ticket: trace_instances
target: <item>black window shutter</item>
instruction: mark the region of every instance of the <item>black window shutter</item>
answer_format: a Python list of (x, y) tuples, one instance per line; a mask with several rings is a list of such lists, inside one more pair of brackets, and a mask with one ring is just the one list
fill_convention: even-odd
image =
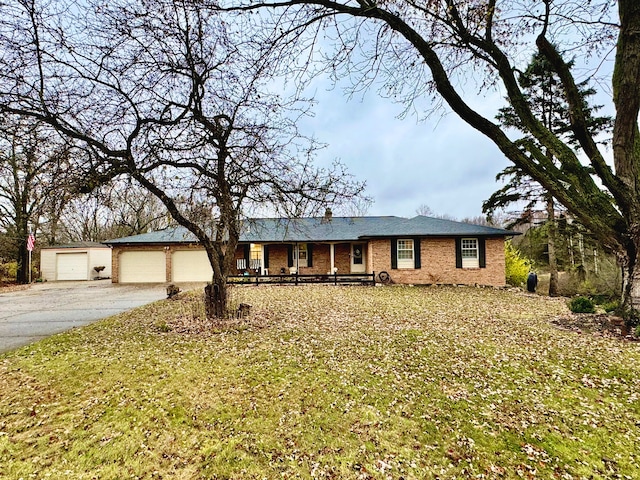
[(288, 263), (288, 267), (292, 267), (294, 266), (293, 257), (293, 245), (287, 245), (287, 253)]
[(414, 241), (414, 268), (416, 269), (420, 269), (421, 267), (421, 245), (420, 238), (415, 238)]
[(245, 244), (244, 247), (244, 258), (246, 263), (246, 267), (248, 270), (250, 263), (250, 244)]
[(264, 255), (263, 253), (264, 259), (263, 257), (264, 269), (269, 268), (269, 247), (268, 245), (264, 245), (263, 249)]
[(311, 242), (310, 244), (309, 242), (307, 245), (307, 265), (308, 267), (312, 267), (313, 266), (312, 257), (312, 251), (313, 251)]
[(479, 267), (482, 268), (486, 268), (486, 249), (485, 238), (478, 238), (478, 247), (479, 263)]
[(390, 239), (391, 245), (391, 268), (393, 269), (397, 269), (397, 263), (398, 265), (397, 258), (397, 240), (396, 238), (392, 238)]
[(455, 248), (456, 264), (456, 268), (462, 268), (462, 242), (461, 238), (455, 238)]

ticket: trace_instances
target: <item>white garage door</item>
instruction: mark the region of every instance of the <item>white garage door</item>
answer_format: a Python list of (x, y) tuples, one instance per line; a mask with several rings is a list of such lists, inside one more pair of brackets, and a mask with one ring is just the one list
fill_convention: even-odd
[(58, 253), (56, 256), (56, 280), (88, 280), (88, 255), (86, 251), (82, 253)]
[(166, 263), (164, 251), (124, 251), (119, 256), (119, 283), (162, 283), (166, 281)]
[(208, 258), (204, 250), (186, 250), (181, 251), (175, 251), (172, 256), (172, 282), (201, 282), (211, 281), (212, 277), (212, 269)]

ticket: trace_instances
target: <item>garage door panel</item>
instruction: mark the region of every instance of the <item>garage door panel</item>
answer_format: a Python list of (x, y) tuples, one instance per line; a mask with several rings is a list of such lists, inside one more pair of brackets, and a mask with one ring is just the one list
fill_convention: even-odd
[(172, 282), (202, 282), (211, 281), (212, 277), (212, 269), (205, 250), (179, 250), (172, 253)]
[(166, 257), (164, 251), (125, 251), (120, 254), (119, 259), (119, 283), (162, 283), (166, 281)]
[(85, 251), (81, 253), (58, 253), (56, 256), (56, 280), (64, 281), (65, 280), (88, 280), (88, 255)]

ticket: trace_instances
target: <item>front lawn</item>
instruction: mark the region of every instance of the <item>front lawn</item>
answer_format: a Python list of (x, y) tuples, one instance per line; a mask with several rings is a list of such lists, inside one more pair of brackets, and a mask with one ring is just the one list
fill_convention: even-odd
[(260, 287), (236, 287), (233, 300), (254, 305), (250, 316), (221, 331), (211, 331), (198, 319), (203, 309), (196, 294), (182, 294), (178, 300), (165, 300), (0, 356), (0, 477), (11, 479), (233, 478), (238, 479), (327, 478), (347, 479), (498, 478), (637, 478), (640, 462), (640, 344), (597, 335), (558, 330), (550, 322), (569, 313), (564, 301), (511, 291), (454, 287)]

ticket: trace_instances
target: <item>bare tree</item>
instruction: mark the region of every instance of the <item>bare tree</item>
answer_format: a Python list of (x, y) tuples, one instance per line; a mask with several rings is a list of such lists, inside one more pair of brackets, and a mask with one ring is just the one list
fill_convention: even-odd
[(146, 190), (130, 181), (116, 181), (74, 198), (66, 204), (64, 210), (57, 219), (60, 238), (65, 241), (73, 242), (82, 241), (93, 241), (100, 242), (108, 239), (139, 234), (166, 228), (173, 223), (164, 205), (157, 197), (150, 195)]
[(416, 214), (418, 215), (425, 216), (433, 216), (434, 214), (433, 210), (426, 204), (420, 204), (416, 210)]
[[(503, 154), (525, 173), (536, 181), (598, 237), (601, 243), (616, 255), (623, 271), (623, 311), (631, 323), (636, 315), (633, 310), (640, 306), (640, 169), (640, 134), (637, 126), (640, 103), (640, 2), (629, 0), (512, 2), (497, 0), (438, 0), (429, 2), (368, 0), (264, 0), (260, 1), (228, 0), (221, 3), (226, 10), (247, 11), (266, 8), (271, 13), (253, 17), (271, 28), (277, 22), (277, 30), (269, 30), (287, 42), (298, 41), (302, 60), (295, 64), (300, 76), (329, 70), (335, 76), (350, 79), (356, 92), (378, 83), (382, 94), (405, 103), (407, 111), (419, 111), (423, 99), (441, 101), (468, 124), (493, 141)], [(571, 68), (570, 58), (592, 59), (595, 65), (601, 65), (612, 50), (615, 54), (614, 72), (608, 79), (613, 91), (611, 99), (616, 111), (613, 139), (613, 169), (588, 127), (585, 105), (579, 91), (579, 69)], [(561, 82), (563, 97), (568, 107), (571, 130), (578, 143), (578, 151), (543, 124), (517, 82), (517, 72), (524, 70), (528, 57), (536, 52), (546, 59)], [(499, 86), (527, 134), (517, 139), (470, 103), (470, 97), (477, 97), (468, 82), (469, 77), (477, 79), (477, 91)], [(314, 64), (315, 52), (333, 38), (335, 51), (325, 53), (324, 68)], [(322, 31), (328, 32), (323, 42), (318, 41)], [(558, 163), (549, 162), (548, 151)], [(211, 2), (211, 8), (220, 8), (217, 3)]]
[(103, 201), (104, 205), (109, 208), (110, 214), (104, 239), (141, 234), (151, 231), (164, 229), (175, 223), (160, 200), (154, 196), (150, 196), (147, 191), (129, 182), (120, 182), (115, 185), (111, 185)]
[(18, 262), (17, 279), (18, 283), (27, 283), (29, 278), (29, 268), (27, 244), (27, 238), (30, 233), (36, 233), (42, 216), (46, 211), (52, 199), (58, 198), (62, 202), (67, 196), (66, 184), (69, 179), (68, 171), (72, 153), (70, 147), (61, 142), (59, 137), (42, 123), (15, 116), (7, 116), (2, 121), (0, 128), (0, 226), (7, 234), (9, 238), (7, 255)]
[(189, 229), (205, 248), (214, 273), (207, 298), (208, 316), (222, 318), (226, 315), (227, 277), (234, 266), (234, 256), (241, 230), (244, 209), (253, 204), (270, 205), (274, 212), (299, 214), (358, 194), (364, 186), (353, 181), (340, 165), (326, 170), (314, 168), (312, 161), (316, 145), (297, 134), (296, 117), (306, 113), (307, 104), (298, 98), (275, 94), (274, 78), (289, 52), (268, 42), (256, 41), (241, 24), (230, 24), (217, 13), (203, 11), (199, 4), (177, 0), (121, 0), (108, 3), (89, 0), (81, 5), (33, 0), (24, 0), (0, 7), (0, 43), (5, 54), (0, 61), (0, 111), (16, 113), (43, 121), (92, 150), (95, 161), (82, 167), (87, 176), (86, 192), (124, 174), (161, 200), (177, 223)]

